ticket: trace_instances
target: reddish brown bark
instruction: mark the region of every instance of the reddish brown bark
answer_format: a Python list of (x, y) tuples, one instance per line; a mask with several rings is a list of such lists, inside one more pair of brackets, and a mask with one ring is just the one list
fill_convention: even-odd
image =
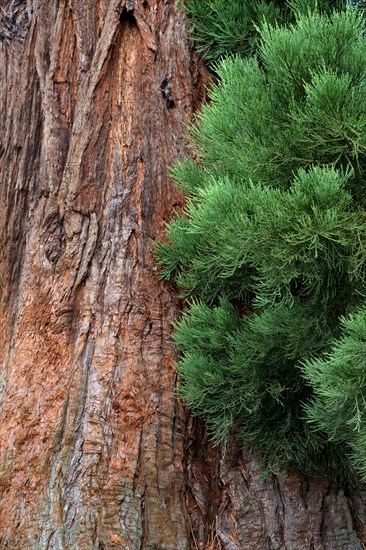
[(226, 449), (211, 449), (198, 422), (189, 421), (175, 397), (174, 349), (170, 341), (171, 323), (178, 311), (174, 289), (158, 280), (151, 251), (153, 239), (162, 237), (165, 222), (182, 200), (166, 176), (166, 167), (185, 153), (184, 128), (203, 99), (207, 74), (192, 54), (181, 12), (170, 0), (2, 0), (0, 7), (0, 190), (1, 287), (0, 298), (0, 549), (165, 549), (212, 548), (241, 549), (363, 548), (365, 519), (365, 494), (346, 494), (323, 479), (308, 480), (294, 474), (283, 480), (273, 477), (261, 482), (259, 460), (248, 453), (239, 453), (234, 442)]
[(170, 2), (72, 1), (7, 2), (1, 22), (12, 30), (1, 42), (2, 157), (1, 161), (2, 317), (3, 394), (1, 408), (2, 500), (1, 545), (11, 548), (135, 548), (144, 547), (187, 548), (188, 535), (182, 455), (183, 451), (182, 416), (172, 391), (175, 377), (172, 348), (169, 343), (170, 323), (177, 311), (174, 298), (156, 276), (151, 250), (152, 239), (162, 235), (163, 225), (179, 198), (166, 177), (166, 166), (184, 150), (182, 133), (202, 92), (198, 65), (192, 59), (181, 16)]

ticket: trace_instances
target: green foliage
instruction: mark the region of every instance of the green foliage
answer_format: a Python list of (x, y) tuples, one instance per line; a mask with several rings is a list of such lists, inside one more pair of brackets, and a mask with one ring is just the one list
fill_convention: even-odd
[(348, 179), (330, 168), (315, 168), (307, 172), (301, 170), (287, 191), (259, 184), (239, 184), (227, 178), (212, 178), (188, 200), (184, 217), (177, 218), (168, 226), (168, 237), (172, 244), (162, 243), (158, 248), (159, 260), (164, 264), (163, 275), (167, 278), (176, 273), (178, 286), (183, 290), (184, 296), (201, 298), (208, 303), (214, 303), (219, 296), (224, 295), (231, 299), (239, 299), (258, 308), (272, 305), (281, 300), (291, 304), (296, 296), (310, 297), (320, 305), (338, 298), (339, 308), (345, 302), (350, 304), (359, 297), (354, 289), (364, 285), (364, 263), (362, 233), (365, 229), (364, 212), (353, 204), (352, 195), (344, 189)]
[(323, 429), (328, 435), (330, 440), (336, 443), (345, 443), (351, 450), (351, 456), (364, 481), (366, 480), (366, 462), (365, 458), (366, 442), (366, 309), (364, 308), (341, 320), (342, 334), (340, 338), (335, 341), (331, 350), (323, 356), (308, 359), (303, 366), (303, 373), (314, 391), (315, 397), (306, 407), (309, 419), (319, 428)]
[[(241, 438), (262, 451), (267, 468), (277, 469), (280, 465), (294, 465), (309, 473), (315, 469), (350, 481), (354, 479), (354, 466), (365, 475), (366, 434), (363, 425), (364, 405), (363, 378), (365, 327), (361, 320), (366, 295), (365, 234), (366, 229), (365, 192), (366, 150), (366, 41), (363, 36), (363, 23), (355, 11), (327, 14), (297, 8), (297, 22), (285, 28), (264, 24), (261, 34), (260, 60), (229, 57), (216, 66), (219, 81), (211, 90), (209, 104), (205, 105), (192, 130), (192, 144), (199, 156), (198, 164), (186, 159), (171, 170), (174, 179), (188, 195), (185, 210), (168, 225), (168, 241), (157, 245), (157, 255), (166, 278), (174, 277), (182, 295), (192, 303), (176, 328), (175, 339), (183, 355), (177, 367), (181, 376), (180, 393), (194, 414), (204, 417), (215, 440), (224, 441), (234, 425)], [(340, 335), (342, 322), (346, 331), (358, 319), (358, 336), (352, 344)], [(351, 381), (342, 389), (347, 373)]]
[(192, 29), (192, 37), (196, 43), (196, 48), (210, 63), (230, 54), (250, 55), (254, 53), (258, 45), (257, 26), (265, 21), (270, 24), (279, 23), (284, 23), (294, 18), (294, 14), (306, 13), (318, 7), (320, 11), (328, 12), (343, 7), (343, 0), (289, 0), (287, 4), (280, 0), (184, 0), (183, 5), (189, 17)]
[(196, 42), (197, 50), (201, 52), (208, 61), (213, 61), (229, 53), (236, 53), (248, 55), (254, 52), (257, 35), (255, 25), (265, 20), (274, 22), (280, 19), (282, 14), (277, 2), (230, 0), (186, 0), (183, 4), (189, 16), (193, 31), (192, 36)]
[(365, 170), (366, 128), (365, 124), (366, 104), (366, 42), (363, 36), (362, 20), (353, 13), (340, 13), (328, 18), (315, 13), (300, 18), (297, 24), (284, 29), (265, 26), (262, 32), (261, 65), (255, 58), (247, 59), (236, 57), (225, 59), (217, 68), (219, 83), (212, 87), (210, 104), (206, 104), (198, 116), (198, 123), (192, 130), (195, 147), (202, 158), (202, 164), (212, 173), (214, 166), (234, 178), (259, 180), (267, 185), (286, 186), (299, 166), (305, 168), (315, 164), (324, 165), (333, 164), (339, 167), (350, 165), (354, 168), (355, 185), (360, 192), (359, 181)]
[(258, 315), (252, 315), (245, 324), (234, 306), (226, 299), (222, 299), (219, 306), (211, 308), (201, 303), (193, 303), (177, 327), (175, 340), (184, 354), (178, 366), (181, 377), (180, 394), (194, 413), (204, 417), (211, 433), (217, 441), (225, 440), (234, 423), (239, 429), (239, 436), (244, 440), (260, 448), (268, 467), (276, 471), (281, 465), (294, 463), (304, 471), (310, 473), (316, 462), (317, 471), (329, 472), (349, 480), (353, 475), (342, 456), (342, 446), (327, 443), (322, 434), (314, 433), (303, 420), (302, 406), (307, 393), (299, 370), (292, 367), (294, 363), (302, 354), (323, 348), (326, 337), (331, 331), (325, 319), (317, 320), (321, 330), (314, 330), (313, 313), (312, 309), (297, 302), (291, 309), (281, 304)]

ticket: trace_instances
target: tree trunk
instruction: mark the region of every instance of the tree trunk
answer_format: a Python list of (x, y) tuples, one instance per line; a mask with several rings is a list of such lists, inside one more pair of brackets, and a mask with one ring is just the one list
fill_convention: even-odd
[(1, 249), (0, 338), (0, 548), (14, 550), (205, 549), (366, 549), (365, 492), (347, 493), (323, 479), (307, 479), (294, 472), (282, 480), (273, 476), (261, 481), (259, 459), (248, 451), (238, 452), (234, 439), (227, 448), (211, 448), (200, 423), (188, 418), (175, 396), (174, 348), (170, 342), (171, 322), (178, 315), (178, 302), (173, 287), (159, 281), (151, 252), (153, 239), (163, 237), (164, 223), (183, 201), (166, 176), (166, 167), (185, 153), (184, 128), (203, 99), (207, 73), (192, 54), (181, 12), (171, 0), (0, 0), (0, 228)]

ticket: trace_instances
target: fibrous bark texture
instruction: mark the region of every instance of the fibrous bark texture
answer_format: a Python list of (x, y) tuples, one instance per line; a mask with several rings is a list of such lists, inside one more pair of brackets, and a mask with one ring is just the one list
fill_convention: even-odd
[(174, 289), (158, 280), (151, 250), (153, 239), (163, 237), (164, 223), (182, 202), (166, 176), (166, 167), (185, 153), (184, 130), (204, 96), (205, 71), (192, 54), (181, 12), (170, 0), (0, 0), (0, 357), (0, 548), (13, 550), (208, 549), (357, 549), (365, 547), (365, 493), (346, 493), (323, 479), (306, 479), (297, 474), (262, 481), (258, 458), (247, 452), (239, 453), (234, 442), (225, 449), (210, 447), (199, 423), (189, 420), (175, 397), (174, 348), (170, 342), (171, 322), (178, 313)]
[(169, 333), (176, 305), (167, 287), (157, 278), (151, 251), (153, 238), (161, 237), (165, 221), (179, 197), (166, 178), (166, 166), (184, 151), (183, 123), (189, 121), (200, 92), (198, 67), (192, 60), (181, 15), (169, 1), (125, 2), (118, 0), (18, 0), (4, 3), (0, 12), (1, 146), (1, 350), (3, 365), (1, 376), (1, 547), (14, 549), (43, 548), (188, 548), (181, 411), (173, 395), (175, 375)]

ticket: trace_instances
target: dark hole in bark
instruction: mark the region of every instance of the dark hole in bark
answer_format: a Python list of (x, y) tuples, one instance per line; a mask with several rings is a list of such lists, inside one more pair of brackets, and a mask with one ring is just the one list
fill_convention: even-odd
[(133, 14), (133, 8), (131, 7), (125, 6), (122, 11), (120, 15), (120, 22), (123, 22), (131, 26), (136, 26), (136, 20)]
[(165, 75), (164, 79), (163, 80), (160, 85), (160, 90), (166, 103), (167, 109), (171, 109), (175, 107), (175, 103), (173, 99), (172, 92), (169, 75)]

